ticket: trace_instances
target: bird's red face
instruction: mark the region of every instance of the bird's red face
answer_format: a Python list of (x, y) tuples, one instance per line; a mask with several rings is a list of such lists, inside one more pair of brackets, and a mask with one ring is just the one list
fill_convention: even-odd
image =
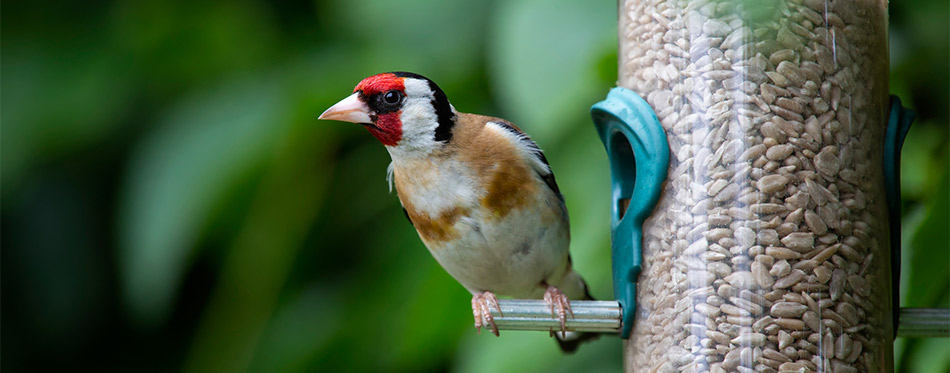
[(325, 111), (319, 118), (352, 122), (364, 125), (383, 145), (396, 146), (402, 138), (403, 132), (403, 125), (400, 117), (406, 97), (405, 78), (392, 73), (384, 73), (365, 78), (356, 86), (352, 95), (342, 100)]

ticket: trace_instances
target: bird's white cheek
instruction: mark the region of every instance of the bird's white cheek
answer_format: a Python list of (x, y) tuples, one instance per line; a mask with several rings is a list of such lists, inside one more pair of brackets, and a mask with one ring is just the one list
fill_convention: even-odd
[[(426, 154), (438, 145), (435, 140), (435, 130), (438, 125), (437, 116), (432, 109), (428, 99), (416, 98), (408, 99), (402, 110), (400, 118), (402, 125), (402, 138), (396, 148), (402, 148), (402, 152), (413, 153), (423, 153), (415, 155), (422, 155)], [(413, 154), (404, 154), (410, 156)]]
[(415, 105), (411, 102), (403, 108), (401, 119), (406, 123), (411, 123), (416, 125), (413, 127), (426, 127), (422, 124), (435, 118), (435, 114), (430, 114), (429, 111), (419, 105)]

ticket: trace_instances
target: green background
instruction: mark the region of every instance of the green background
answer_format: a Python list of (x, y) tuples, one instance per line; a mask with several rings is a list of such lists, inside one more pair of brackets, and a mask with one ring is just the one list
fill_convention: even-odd
[[(522, 0), (474, 2), (425, 0), (225, 1), (144, 0), (140, 1), (7, 1), (2, 6), (0, 66), (0, 150), (2, 365), (4, 371), (84, 370), (107, 371), (601, 371), (621, 368), (620, 340), (608, 336), (563, 357), (546, 333), (504, 332), (501, 338), (473, 332), (468, 293), (437, 266), (406, 221), (384, 178), (389, 154), (359, 126), (315, 121), (320, 112), (349, 93), (359, 80), (376, 72), (407, 69), (438, 81), (458, 110), (506, 117), (527, 131), (547, 153), (571, 212), (574, 264), (588, 278), (594, 297), (610, 297), (607, 161), (588, 116), (588, 106), (603, 98), (616, 79), (616, 2)], [(944, 0), (891, 2), (891, 90), (919, 114), (903, 151), (903, 305), (950, 308), (950, 245), (948, 241), (948, 85), (948, 3)], [(949, 339), (898, 340), (897, 363), (901, 372), (946, 372), (950, 363)]]

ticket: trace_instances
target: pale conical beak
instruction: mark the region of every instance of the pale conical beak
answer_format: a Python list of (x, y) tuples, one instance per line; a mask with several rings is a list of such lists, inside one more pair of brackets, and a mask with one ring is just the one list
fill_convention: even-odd
[(369, 113), (369, 108), (363, 102), (359, 100), (358, 93), (354, 93), (330, 107), (320, 115), (318, 119), (325, 120), (335, 120), (356, 123), (362, 123), (373, 124)]

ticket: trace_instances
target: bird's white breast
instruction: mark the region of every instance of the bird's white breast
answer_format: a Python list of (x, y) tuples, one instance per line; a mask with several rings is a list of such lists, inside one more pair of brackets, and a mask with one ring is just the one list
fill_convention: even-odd
[(544, 289), (540, 282), (554, 278), (556, 282), (566, 269), (569, 232), (566, 212), (560, 199), (529, 170), (530, 185), (515, 189), (512, 193), (532, 190), (526, 201), (500, 214), (486, 205), (490, 189), (466, 163), (454, 157), (435, 161), (431, 158), (415, 160), (412, 172), (403, 172), (399, 166), (395, 167), (394, 175), (401, 200), (423, 241), (436, 260), (457, 280), (470, 291), (491, 291), (504, 295), (524, 297), (537, 297)]

